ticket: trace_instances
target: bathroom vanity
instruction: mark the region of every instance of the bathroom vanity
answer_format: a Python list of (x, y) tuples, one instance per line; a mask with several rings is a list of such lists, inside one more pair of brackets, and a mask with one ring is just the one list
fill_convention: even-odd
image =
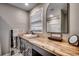
[[(29, 36), (27, 38), (27, 35), (30, 35), (28, 34), (25, 34), (24, 37), (22, 36), (19, 36), (20, 43), (20, 47), (21, 45), (25, 45), (24, 48), (28, 49), (28, 52), (26, 52), (27, 55), (25, 56), (50, 56), (55, 54), (52, 54), (45, 50), (40, 48), (39, 46), (30, 42), (31, 41), (33, 40), (37, 37)], [(36, 42), (38, 43), (39, 43), (41, 42)], [(25, 37), (26, 37), (26, 39), (24, 38)], [(30, 41), (28, 41), (29, 39)], [(33, 41), (35, 42), (37, 41)], [(21, 50), (21, 49), (20, 48), (20, 50)], [(25, 35), (26, 35), (26, 36), (25, 36)]]
[[(21, 35), (19, 35), (19, 37), (20, 39), (26, 41), (24, 42), (28, 42), (24, 44), (31, 44), (27, 46), (31, 47), (29, 48), (31, 52), (28, 53), (31, 53), (30, 55), (32, 55), (32, 48), (33, 49), (37, 51), (37, 52), (44, 56), (47, 56), (45, 55), (50, 56), (54, 56), (52, 55), (61, 56), (78, 56), (79, 54), (79, 47), (76, 47), (71, 45), (63, 40), (62, 42), (61, 42), (50, 40), (46, 37), (41, 36), (41, 37), (30, 38), (30, 39), (25, 36)], [(23, 34), (26, 35), (28, 34)]]

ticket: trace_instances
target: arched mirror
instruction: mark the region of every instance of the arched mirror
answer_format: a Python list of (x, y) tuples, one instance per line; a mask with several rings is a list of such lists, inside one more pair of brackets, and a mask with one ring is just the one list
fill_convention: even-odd
[(65, 3), (50, 3), (47, 9), (47, 19), (46, 17), (47, 23), (47, 32), (58, 33), (62, 33), (60, 32), (64, 33), (68, 33), (68, 14), (69, 8), (69, 4)]
[(68, 29), (69, 25), (68, 26), (69, 19), (68, 21), (69, 17), (67, 16), (69, 16), (68, 12), (69, 14), (69, 4), (67, 3), (50, 3), (47, 9), (47, 14), (46, 18), (47, 24), (47, 32), (50, 33), (60, 33), (60, 34), (64, 33), (68, 33), (69, 31), (68, 32), (69, 27)]

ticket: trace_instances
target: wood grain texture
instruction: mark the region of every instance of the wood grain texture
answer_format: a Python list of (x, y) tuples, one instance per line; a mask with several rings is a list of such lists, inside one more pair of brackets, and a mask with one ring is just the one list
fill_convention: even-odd
[(39, 37), (30, 39), (25, 36), (21, 35), (18, 36), (20, 37), (32, 44), (33, 44), (49, 52), (50, 53), (60, 56), (78, 56), (79, 54), (79, 47), (77, 47), (73, 46), (68, 43), (64, 41), (61, 42), (50, 40), (46, 37)]

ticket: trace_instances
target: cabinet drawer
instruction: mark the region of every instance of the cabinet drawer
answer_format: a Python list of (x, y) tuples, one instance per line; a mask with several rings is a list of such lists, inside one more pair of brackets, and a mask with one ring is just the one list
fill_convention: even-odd
[(33, 49), (39, 53), (44, 56), (55, 56), (55, 55), (50, 53), (39, 47), (34, 45), (32, 45), (32, 49)]

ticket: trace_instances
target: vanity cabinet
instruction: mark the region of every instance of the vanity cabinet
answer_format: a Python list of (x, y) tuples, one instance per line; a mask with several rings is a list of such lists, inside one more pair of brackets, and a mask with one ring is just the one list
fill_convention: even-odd
[(20, 50), (24, 56), (32, 56), (32, 45), (25, 40), (21, 38), (20, 40), (21, 40), (20, 46)]
[(40, 56), (55, 56), (55, 54), (52, 54), (41, 48), (37, 46), (32, 44), (32, 49), (33, 49), (39, 53), (40, 54), (42, 55)]
[(27, 52), (26, 52), (28, 56), (32, 56), (32, 45), (26, 41), (25, 40), (25, 45)]
[[(24, 53), (22, 53), (24, 56), (55, 56), (55, 55), (48, 52), (47, 51), (41, 48), (40, 47), (33, 44), (22, 38), (20, 38), (21, 41), (20, 45), (21, 46), (20, 49), (22, 51), (22, 48), (24, 48), (26, 51)], [(34, 49), (37, 53), (34, 52)], [(34, 53), (33, 52), (34, 52)], [(35, 54), (34, 54), (35, 53)]]

